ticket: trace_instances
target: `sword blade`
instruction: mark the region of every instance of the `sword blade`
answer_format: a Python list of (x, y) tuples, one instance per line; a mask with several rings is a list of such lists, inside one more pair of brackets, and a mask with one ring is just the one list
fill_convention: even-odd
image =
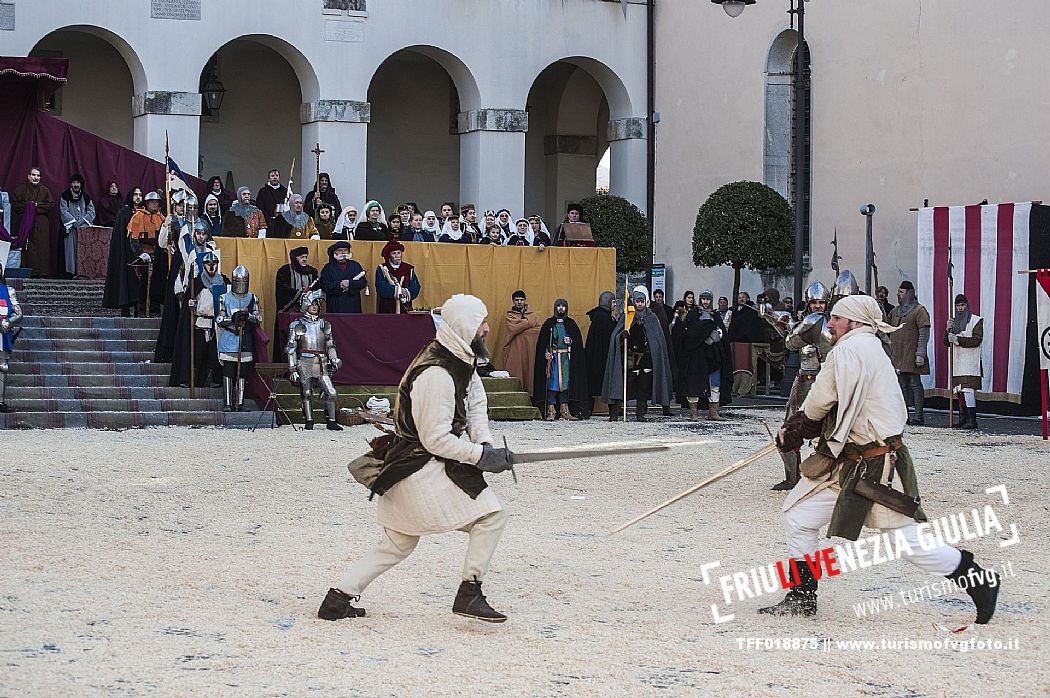
[(515, 464), (585, 458), (659, 452), (667, 451), (676, 447), (700, 445), (713, 442), (710, 440), (703, 441), (625, 446), (607, 448), (556, 449), (526, 452), (522, 453), (516, 452), (510, 453), (510, 461)]
[(739, 460), (726, 468), (644, 513), (625, 523), (611, 531), (609, 535), (617, 533), (633, 525), (709, 485), (727, 476), (764, 458), (777, 450), (776, 443), (770, 443)]

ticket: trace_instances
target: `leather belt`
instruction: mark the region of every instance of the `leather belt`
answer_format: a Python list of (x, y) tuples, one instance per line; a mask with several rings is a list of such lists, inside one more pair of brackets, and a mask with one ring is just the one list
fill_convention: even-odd
[(875, 446), (865, 450), (861, 450), (857, 447), (851, 448), (849, 444), (843, 451), (843, 456), (851, 460), (855, 458), (866, 459), (877, 457), (897, 450), (903, 447), (903, 442), (900, 436), (895, 436), (885, 439), (885, 445)]
[(798, 377), (800, 381), (815, 381), (817, 377), (817, 374), (799, 374)]

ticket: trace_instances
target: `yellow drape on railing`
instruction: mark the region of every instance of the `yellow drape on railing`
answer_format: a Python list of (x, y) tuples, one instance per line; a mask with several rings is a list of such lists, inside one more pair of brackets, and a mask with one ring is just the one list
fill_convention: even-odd
[[(555, 298), (565, 298), (570, 303), (570, 315), (579, 325), (585, 337), (589, 323), (586, 312), (596, 306), (601, 291), (615, 289), (615, 248), (562, 248), (508, 247), (443, 243), (405, 243), (404, 260), (415, 267), (422, 289), (414, 305), (417, 309), (438, 307), (454, 293), (469, 293), (481, 298), (489, 310), (490, 333), (488, 343), (496, 366), (502, 368), (502, 351), (505, 334), (503, 318), (512, 304), (511, 293), (520, 288), (526, 292), (530, 308), (543, 318), (551, 316)], [(272, 335), (275, 316), (275, 277), (278, 269), (289, 262), (289, 251), (297, 247), (307, 247), (310, 251), (309, 263), (320, 271), (329, 260), (327, 250), (333, 241), (230, 238), (216, 238), (221, 254), (221, 269), (228, 277), (236, 265), (244, 265), (250, 272), (250, 286), (260, 299), (266, 332)], [(352, 256), (366, 270), (371, 296), (361, 296), (364, 313), (375, 313), (375, 269), (382, 260), (383, 242), (353, 241)], [(340, 351), (352, 351), (351, 347), (340, 347)]]

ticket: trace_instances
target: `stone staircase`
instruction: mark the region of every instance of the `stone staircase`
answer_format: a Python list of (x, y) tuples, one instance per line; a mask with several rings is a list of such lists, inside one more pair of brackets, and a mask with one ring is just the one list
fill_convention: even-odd
[[(493, 420), (510, 421), (526, 421), (540, 418), (539, 412), (531, 403), (529, 395), (524, 392), (520, 380), (516, 378), (483, 378), (487, 396), (489, 418)], [(366, 385), (336, 385), (338, 395), (337, 408), (363, 408), (370, 397), (387, 397), (393, 406), (398, 386)], [(288, 413), (294, 423), (299, 424), (304, 422), (301, 406), (298, 386), (285, 379), (278, 379), (275, 386), (278, 402)], [(315, 388), (313, 398), (314, 420), (323, 420), (324, 399)]]
[(27, 278), (9, 280), (11, 284), (18, 292), (18, 297), (24, 314), (29, 315), (54, 316), (115, 316), (119, 314), (116, 310), (103, 309), (101, 305), (104, 286), (104, 280), (63, 280)]
[(268, 414), (262, 416), (253, 402), (245, 400), (246, 412), (223, 413), (221, 388), (199, 388), (191, 398), (190, 389), (168, 387), (170, 364), (152, 363), (154, 344), (161, 318), (126, 318), (100, 315), (101, 284), (96, 282), (41, 280), (21, 280), (19, 297), (25, 314), (21, 333), (14, 343), (7, 380), (6, 403), (16, 411), (0, 415), (0, 428), (81, 428), (120, 429), (153, 426), (203, 426), (252, 427), (261, 416), (264, 426), (270, 422)]

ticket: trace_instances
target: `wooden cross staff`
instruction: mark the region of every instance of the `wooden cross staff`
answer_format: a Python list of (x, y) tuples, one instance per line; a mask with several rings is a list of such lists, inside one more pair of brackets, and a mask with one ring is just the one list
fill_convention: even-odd
[(319, 163), (320, 159), (320, 155), (326, 151), (320, 148), (319, 143), (315, 143), (315, 148), (311, 151), (315, 156), (315, 199), (320, 196), (319, 181), (320, 167)]

